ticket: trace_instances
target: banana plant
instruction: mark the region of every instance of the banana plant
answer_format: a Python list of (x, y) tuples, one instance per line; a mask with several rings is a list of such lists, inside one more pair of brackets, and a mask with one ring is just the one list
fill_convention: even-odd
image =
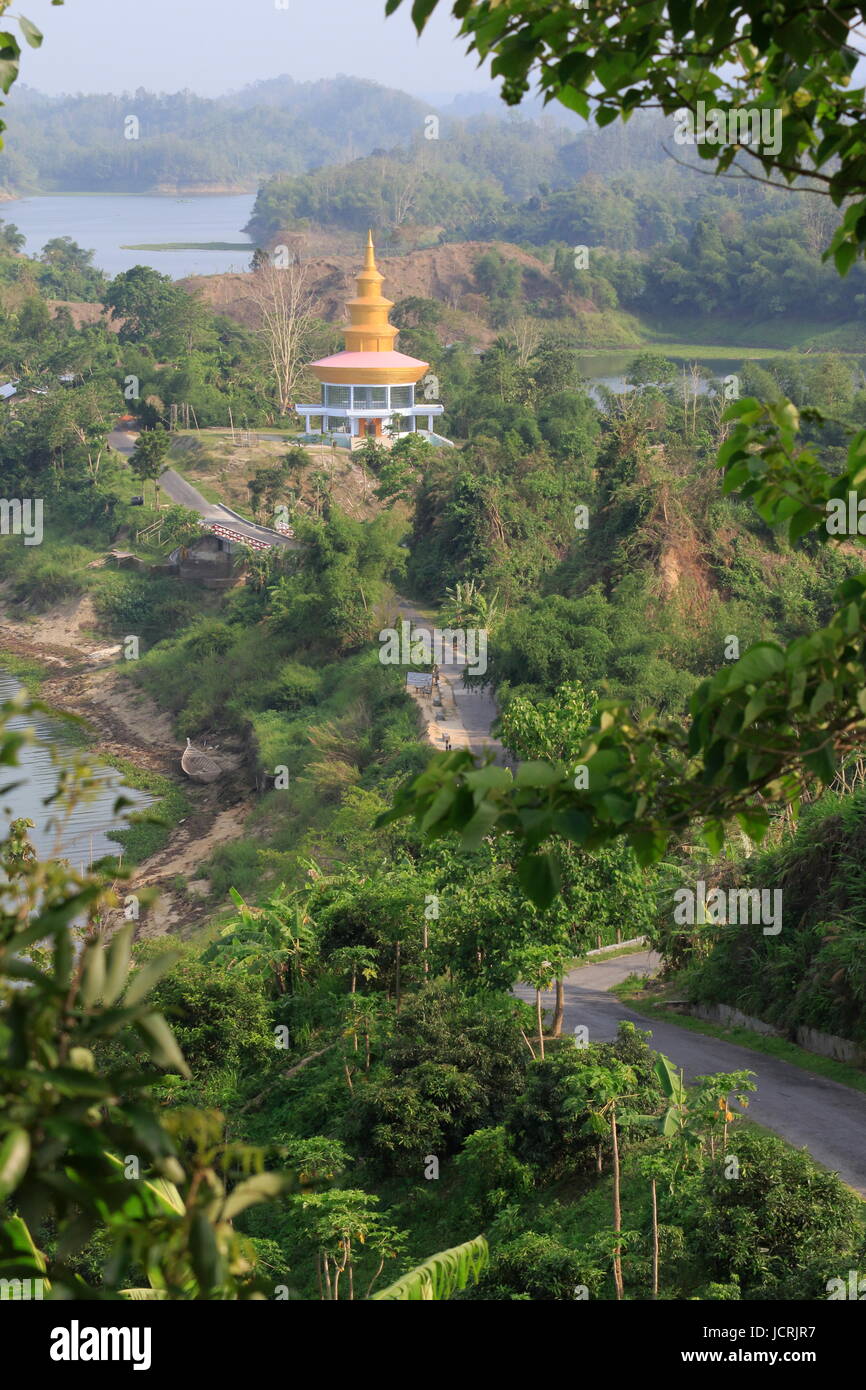
[(488, 1242), (482, 1234), (473, 1239), (434, 1255), (390, 1285), (372, 1296), (372, 1300), (397, 1301), (435, 1301), (448, 1299), (473, 1283), (477, 1284), (489, 1265), (490, 1260)]

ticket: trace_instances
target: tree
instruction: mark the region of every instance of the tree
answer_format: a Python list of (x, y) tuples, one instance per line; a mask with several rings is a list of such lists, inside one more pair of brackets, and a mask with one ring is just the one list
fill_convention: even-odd
[(154, 429), (140, 432), (129, 460), (131, 470), (143, 485), (149, 480), (155, 483), (166, 467), (165, 461), (170, 445), (170, 436), (163, 426), (157, 425)]
[(43, 248), (40, 257), (43, 269), (39, 272), (39, 283), (44, 294), (59, 299), (92, 301), (98, 299), (107, 287), (104, 275), (93, 266), (94, 252), (85, 250), (67, 235), (50, 239)]
[[(601, 0), (589, 10), (578, 0), (565, 0), (552, 12), (544, 0), (507, 0), (495, 6), (484, 0), (450, 0), (451, 11), (480, 60), (492, 60), (492, 74), (502, 80), (502, 96), (509, 105), (519, 105), (536, 77), (545, 101), (556, 100), (602, 127), (641, 108), (658, 109), (677, 120), (679, 139), (720, 172), (736, 171), (734, 177), (755, 177), (783, 186), (799, 178), (830, 196), (837, 207), (850, 200), (833, 242), (836, 265), (844, 274), (866, 242), (863, 88), (851, 85), (858, 58), (859, 11), (846, 0), (780, 0), (776, 7), (755, 12), (742, 2), (720, 11), (711, 0), (684, 7), (660, 0), (637, 7)], [(698, 104), (722, 111), (729, 138), (695, 141)], [(413, 5), (412, 16), (419, 34), (447, 0), (424, 0)], [(781, 118), (758, 136), (748, 119), (749, 109)], [(386, 14), (393, 14), (405, 0), (387, 0)]]
[(26, 239), (15, 224), (0, 218), (0, 247), (4, 251), (14, 254), (20, 253), (25, 245)]
[(115, 318), (123, 320), (119, 334), (120, 342), (134, 342), (159, 336), (166, 316), (184, 292), (175, 286), (169, 276), (161, 274), (148, 266), (138, 265), (118, 274), (110, 283), (105, 296), (105, 303)]
[(258, 334), (263, 342), (272, 373), (280, 414), (285, 416), (292, 409), (301, 375), (306, 365), (308, 344), (313, 324), (312, 300), (309, 288), (306, 266), (295, 256), (285, 268), (270, 261), (260, 264), (250, 278), (250, 296), (259, 313)]
[(229, 890), (239, 914), (223, 928), (220, 939), (205, 955), (205, 959), (218, 959), (225, 962), (229, 968), (239, 967), (264, 977), (274, 995), (297, 993), (307, 978), (315, 943), (315, 934), (309, 915), (294, 895), (282, 885), (260, 906), (248, 905), (234, 887)]
[(613, 1269), (617, 1300), (623, 1300), (624, 1294), (619, 1237), (622, 1230), (622, 1218), (620, 1189), (619, 1122), (623, 1119), (622, 1108), (635, 1094), (637, 1080), (633, 1067), (614, 1061), (605, 1066), (586, 1070), (572, 1082), (575, 1093), (565, 1110), (588, 1115), (584, 1126), (586, 1131), (600, 1136), (610, 1132), (612, 1153), (613, 1183), (613, 1227), (616, 1238), (613, 1254)]
[(556, 966), (547, 958), (543, 947), (534, 947), (524, 958), (519, 968), (521, 975), (535, 991), (535, 1003), (537, 1034), (540, 1058), (543, 1062), (545, 1057), (542, 1002), (542, 993), (550, 989), (556, 974)]
[(43, 299), (37, 297), (33, 297), (26, 300), (19, 311), (17, 328), (19, 337), (23, 339), (38, 342), (44, 339), (49, 330), (51, 323), (51, 315), (47, 305)]
[(202, 535), (202, 521), (199, 514), (181, 505), (176, 505), (168, 508), (161, 516), (162, 528), (161, 534), (163, 542), (186, 548)]
[(355, 1300), (355, 1275), (360, 1246), (379, 1256), (379, 1261), (363, 1296), (370, 1297), (372, 1288), (381, 1273), (386, 1258), (395, 1258), (403, 1247), (407, 1238), (403, 1232), (385, 1224), (381, 1216), (371, 1209), (380, 1200), (377, 1196), (358, 1190), (338, 1190), (296, 1197), (295, 1202), (303, 1214), (310, 1236), (316, 1247), (316, 1261), (322, 1300), (339, 1301), (341, 1282), (346, 1275), (346, 1298)]
[(274, 466), (257, 469), (252, 479), (248, 480), (247, 485), (254, 517), (257, 517), (263, 500), (265, 504), (268, 515), (272, 517), (279, 498), (283, 495), (289, 471), (287, 462), (281, 462)]
[(498, 592), (488, 596), (484, 591), (484, 584), (473, 579), (458, 582), (453, 588), (446, 589), (441, 621), (445, 627), (475, 627), (490, 631), (495, 627), (498, 619)]
[(628, 366), (625, 379), (628, 384), (637, 386), (662, 384), (673, 380), (677, 374), (677, 365), (662, 354), (646, 351), (636, 356)]

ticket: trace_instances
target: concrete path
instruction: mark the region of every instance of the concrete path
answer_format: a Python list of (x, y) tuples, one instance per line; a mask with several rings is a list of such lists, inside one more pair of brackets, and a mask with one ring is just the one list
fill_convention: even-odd
[[(836, 1173), (862, 1196), (866, 1196), (866, 1095), (767, 1055), (667, 1023), (640, 1016), (606, 992), (631, 973), (649, 974), (658, 966), (659, 958), (645, 951), (594, 963), (572, 971), (565, 981), (564, 1034), (572, 1033), (577, 1024), (588, 1027), (590, 1041), (607, 1041), (615, 1038), (619, 1021), (625, 1019), (652, 1031), (652, 1046), (683, 1068), (687, 1079), (706, 1074), (746, 1069), (757, 1072), (758, 1089), (750, 1098), (747, 1115), (797, 1147), (807, 1147), (815, 1159)], [(514, 992), (534, 1004), (534, 991), (521, 984)], [(544, 996), (545, 1008), (553, 1009), (553, 994)]]
[[(440, 664), (439, 679), (450, 687), (456, 714), (437, 722), (433, 728), (434, 745), (439, 752), (443, 749), (446, 734), (450, 739), (452, 748), (468, 748), (478, 755), (488, 748), (494, 752), (496, 763), (504, 764), (510, 761), (508, 753), (500, 742), (491, 736), (490, 729), (499, 712), (488, 688), (480, 690), (466, 686), (463, 679), (466, 662)], [(409, 601), (401, 599), (398, 603), (399, 617), (412, 622), (412, 626), (432, 633), (433, 625)]]
[[(225, 506), (208, 502), (192, 485), (172, 468), (167, 468), (157, 480), (160, 488), (172, 501), (198, 513), (204, 520), (225, 526), (250, 539), (290, 549), (299, 549), (301, 543), (270, 528), (247, 521)], [(134, 449), (137, 436), (129, 431), (116, 430), (108, 435), (109, 444), (118, 452), (128, 457)]]

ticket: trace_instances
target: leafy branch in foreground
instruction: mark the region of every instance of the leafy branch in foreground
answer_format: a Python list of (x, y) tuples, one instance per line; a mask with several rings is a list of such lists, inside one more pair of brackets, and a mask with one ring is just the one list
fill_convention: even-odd
[[(18, 820), (0, 846), (0, 1279), (45, 1278), (51, 1297), (114, 1298), (118, 1296), (221, 1300), (267, 1296), (273, 1290), (257, 1273), (254, 1246), (233, 1228), (234, 1217), (251, 1205), (274, 1197), (289, 1186), (289, 1174), (265, 1171), (262, 1151), (224, 1142), (224, 1118), (217, 1112), (161, 1109), (153, 1090), (165, 1071), (188, 1076), (190, 1072), (168, 1024), (147, 1000), (150, 990), (175, 961), (169, 952), (134, 969), (131, 922), (107, 940), (100, 924), (102, 910), (117, 903), (112, 886), (98, 874), (75, 875), (63, 861), (40, 861), (26, 838), (27, 822)], [(107, 1256), (99, 1283), (89, 1285), (80, 1274), (82, 1252), (94, 1236), (103, 1235)], [(0, 765), (14, 765), (22, 735), (5, 730), (5, 719), (23, 711), (19, 700), (0, 707)], [(128, 1269), (143, 1269), (150, 1289), (125, 1290)]]
[[(837, 267), (844, 274), (866, 243), (866, 148), (862, 121), (864, 90), (851, 85), (858, 59), (862, 8), (850, 0), (776, 0), (774, 4), (722, 3), (718, 0), (644, 0), (639, 6), (615, 0), (559, 0), (451, 0), (451, 11), (480, 61), (491, 59), (492, 76), (502, 79), (502, 96), (509, 105), (520, 104), (535, 77), (546, 101), (555, 100), (602, 127), (639, 109), (659, 109), (668, 115), (707, 108), (708, 127), (713, 111), (723, 112), (722, 133), (687, 142), (700, 158), (713, 163), (715, 172), (783, 184), (807, 178), (809, 187), (828, 193), (837, 207), (854, 197), (830, 247)], [(420, 34), (437, 8), (445, 9), (450, 0), (413, 0), (411, 14)], [(753, 116), (769, 118), (758, 139), (750, 126)], [(387, 0), (386, 14), (393, 14), (405, 0)]]
[[(4, 29), (0, 34), (0, 90), (7, 94), (18, 77), (20, 64), (21, 48), (16, 36), (10, 31)], [(28, 45), (35, 48), (41, 46), (43, 37), (38, 28), (29, 20), (22, 16), (16, 16), (22, 34)], [(4, 15), (12, 0), (0, 0), (0, 19)], [(61, 5), (65, 0), (51, 0), (52, 5)], [(6, 123), (0, 120), (0, 132), (6, 128)], [(4, 143), (0, 136), (0, 149)]]

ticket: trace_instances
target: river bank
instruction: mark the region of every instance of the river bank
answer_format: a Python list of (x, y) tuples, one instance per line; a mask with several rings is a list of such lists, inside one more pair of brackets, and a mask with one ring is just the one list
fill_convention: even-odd
[(195, 932), (214, 908), (208, 901), (209, 884), (200, 871), (216, 848), (242, 835), (244, 821), (253, 804), (253, 782), (240, 747), (221, 745), (218, 755), (225, 772), (218, 782), (206, 786), (191, 782), (179, 769), (183, 743), (174, 732), (171, 721), (119, 666), (114, 649), (93, 637), (93, 612), (86, 597), (56, 607), (27, 624), (4, 617), (0, 623), (0, 660), (47, 708), (80, 721), (81, 736), (94, 756), (120, 770), (128, 784), (156, 796), (157, 804), (128, 828), (118, 832), (126, 863), (135, 862), (123, 892), (155, 891), (156, 895), (143, 910), (137, 935), (144, 938), (173, 932), (185, 938)]

